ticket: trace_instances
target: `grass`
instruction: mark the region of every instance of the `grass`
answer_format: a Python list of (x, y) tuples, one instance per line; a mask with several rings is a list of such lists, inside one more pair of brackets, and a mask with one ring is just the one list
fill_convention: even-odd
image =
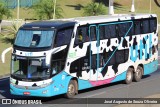
[[(80, 17), (83, 16), (83, 11), (82, 7), (86, 5), (86, 4), (91, 2), (93, 0), (57, 0), (57, 4), (58, 4), (63, 8), (64, 12), (63, 14), (64, 18)], [(136, 9), (135, 13), (150, 13), (150, 0), (135, 0), (135, 9)], [(115, 14), (119, 14), (120, 13), (124, 14), (128, 13), (128, 14), (132, 12), (130, 12), (131, 6), (131, 0), (113, 0), (117, 3), (121, 5), (120, 8), (115, 9)], [(6, 62), (4, 65), (0, 60), (0, 75), (4, 74), (8, 74), (10, 70), (10, 60), (11, 52), (7, 54), (6, 58)], [(31, 18), (37, 18), (35, 14), (34, 15), (34, 10), (26, 8), (20, 8), (20, 19)], [(151, 0), (151, 13), (153, 13), (157, 14), (160, 23), (160, 7), (157, 6), (154, 2), (154, 0)], [(11, 46), (11, 44), (7, 44), (2, 41), (2, 37), (0, 37), (0, 52), (1, 54), (3, 50)], [(11, 10), (13, 14), (13, 18), (16, 18), (17, 16), (17, 9), (13, 9)], [(106, 15), (108, 12), (108, 7), (106, 7)], [(106, 0), (101, 0), (104, 1)], [(159, 39), (160, 41), (160, 36)]]
[[(83, 7), (92, 1), (93, 0), (71, 0), (73, 1), (69, 0), (57, 0), (57, 4), (61, 6), (62, 7), (64, 12), (63, 13), (64, 18), (80, 17), (83, 16)], [(154, 13), (158, 15), (159, 16), (158, 18), (160, 21), (160, 7), (159, 7), (155, 4), (154, 0), (151, 0), (151, 12), (150, 9), (150, 0), (135, 0), (135, 11), (136, 9), (135, 13)], [(131, 6), (131, 0), (113, 0), (117, 3), (121, 5), (120, 8), (115, 9), (115, 14), (124, 13), (132, 13), (130, 12)], [(37, 17), (34, 12), (34, 10), (27, 8), (20, 8), (20, 19), (31, 18), (37, 18)], [(17, 16), (17, 9), (15, 8), (16, 9), (11, 9), (11, 10), (13, 14), (13, 18), (16, 18)], [(106, 7), (106, 15), (108, 12), (108, 7)], [(101, 1), (106, 1), (104, 0), (99, 0)], [(97, 1), (98, 1), (98, 0), (94, 0)]]

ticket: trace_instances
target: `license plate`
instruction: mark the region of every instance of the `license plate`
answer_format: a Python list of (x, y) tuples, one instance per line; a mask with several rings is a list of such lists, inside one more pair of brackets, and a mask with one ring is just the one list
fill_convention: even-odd
[(30, 95), (30, 92), (25, 92), (22, 94), (26, 95)]

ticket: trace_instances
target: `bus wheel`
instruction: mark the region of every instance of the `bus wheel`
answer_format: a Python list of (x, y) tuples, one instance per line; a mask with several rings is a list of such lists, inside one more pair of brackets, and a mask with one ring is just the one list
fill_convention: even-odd
[(75, 80), (71, 80), (68, 86), (68, 89), (66, 95), (67, 98), (73, 98), (75, 96), (76, 92), (76, 85), (74, 81)]
[(143, 68), (140, 66), (138, 66), (136, 72), (134, 74), (134, 80), (137, 82), (141, 80), (143, 72)]
[(133, 72), (134, 70), (132, 68), (128, 68), (125, 81), (126, 84), (130, 84), (132, 82), (133, 78)]

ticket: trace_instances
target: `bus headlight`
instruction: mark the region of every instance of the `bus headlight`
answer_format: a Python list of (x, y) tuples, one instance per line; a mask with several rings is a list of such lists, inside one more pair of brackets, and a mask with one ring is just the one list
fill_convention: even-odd
[(10, 79), (10, 84), (14, 86), (16, 85), (15, 82), (16, 84), (16, 80), (11, 78)]
[(39, 86), (42, 88), (46, 87), (52, 84), (54, 82), (52, 81), (48, 83), (45, 83)]

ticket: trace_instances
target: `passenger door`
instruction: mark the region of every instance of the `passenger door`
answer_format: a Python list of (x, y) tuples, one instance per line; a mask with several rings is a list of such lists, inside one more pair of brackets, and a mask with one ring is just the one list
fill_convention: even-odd
[(89, 31), (90, 45), (90, 81), (94, 81), (95, 84), (98, 79), (98, 71), (99, 73), (98, 69), (99, 70), (98, 68), (100, 67), (99, 64), (99, 59), (100, 61), (99, 56), (99, 48), (100, 40), (98, 30), (98, 26), (94, 25), (90, 25), (89, 27)]

